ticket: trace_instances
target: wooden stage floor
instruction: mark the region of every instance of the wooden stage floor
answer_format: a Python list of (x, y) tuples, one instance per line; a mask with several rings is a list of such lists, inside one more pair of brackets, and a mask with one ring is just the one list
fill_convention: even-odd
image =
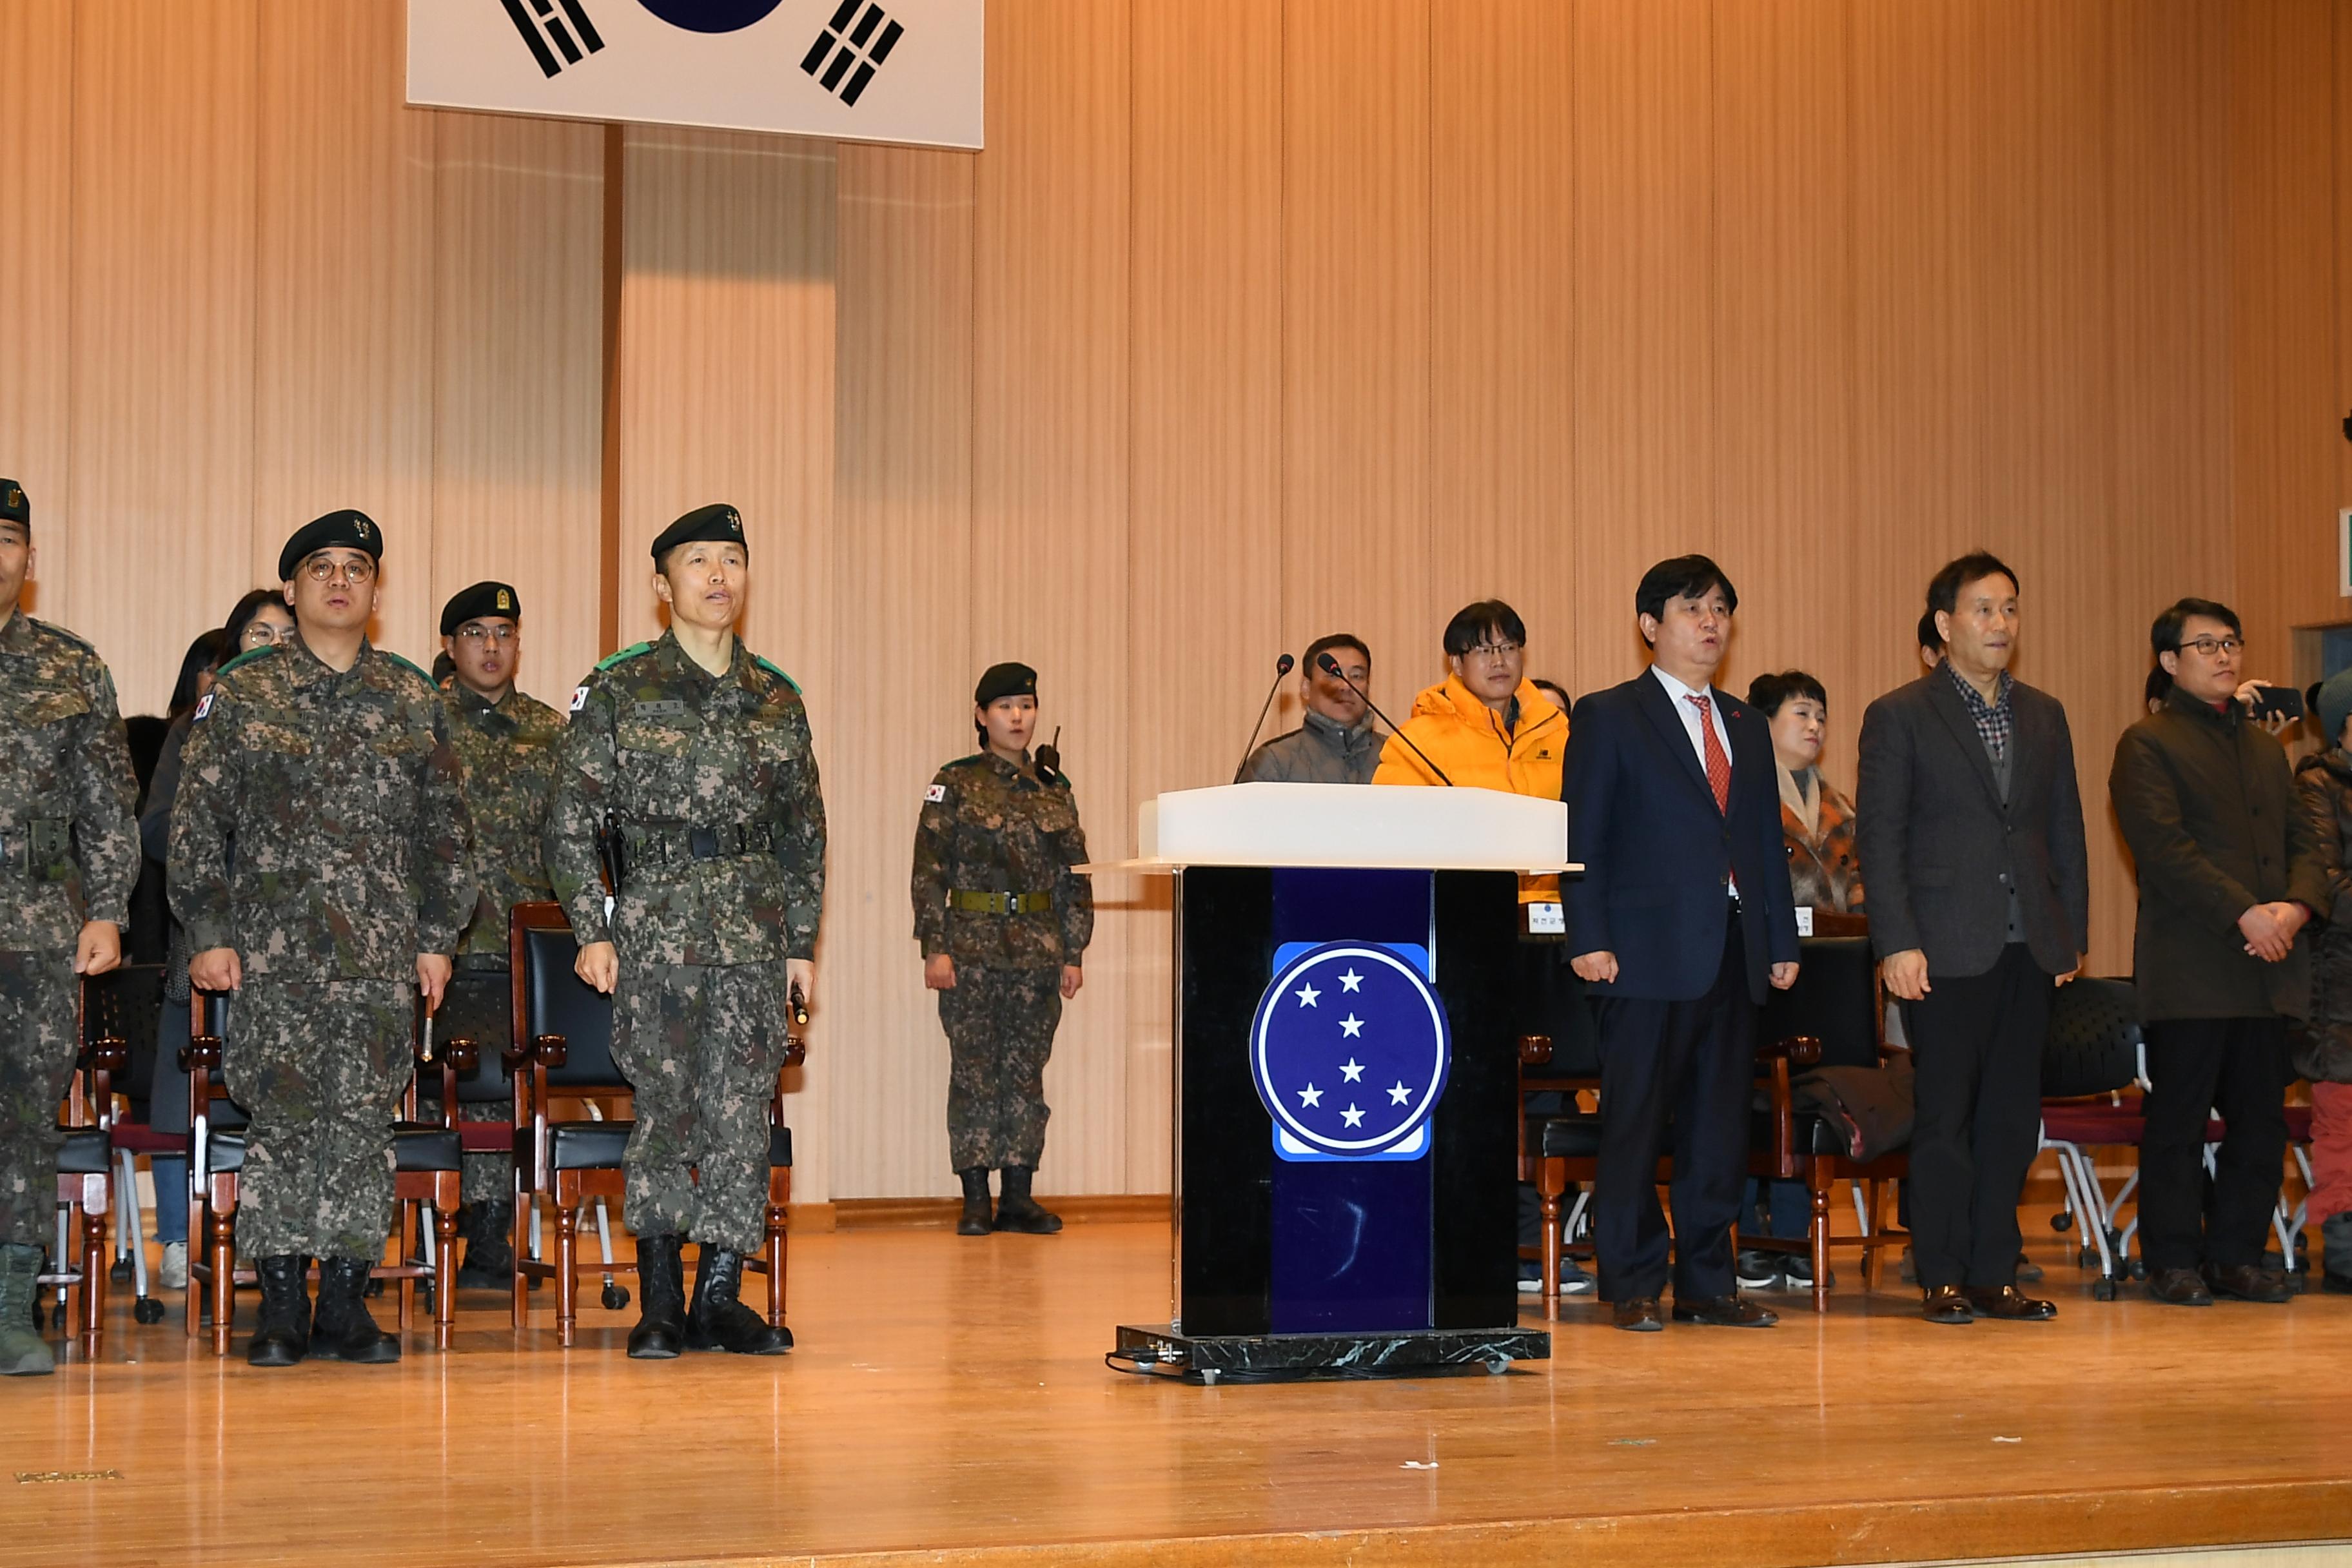
[(793, 1356), (632, 1363), (620, 1353), (629, 1315), (587, 1308), (579, 1347), (562, 1352), (545, 1326), (518, 1338), (495, 1295), (465, 1301), (454, 1353), (436, 1356), (421, 1334), (393, 1370), (320, 1364), (261, 1373), (217, 1362), (166, 1324), (134, 1328), (121, 1292), (102, 1357), (48, 1379), (0, 1382), (0, 1563), (1521, 1563), (1753, 1564), (1908, 1561), (2352, 1537), (2352, 1298), (2305, 1297), (2284, 1308), (2164, 1309), (2139, 1297), (2097, 1304), (2056, 1241), (2038, 1241), (2063, 1315), (2055, 1324), (1929, 1328), (1910, 1316), (1911, 1291), (1848, 1292), (1818, 1321), (1790, 1295), (1779, 1330), (1615, 1333), (1593, 1306), (1571, 1304), (1550, 1361), (1495, 1377), (1202, 1388), (1117, 1374), (1101, 1363), (1117, 1322), (1165, 1321), (1166, 1231), (1159, 1225), (1091, 1224), (1053, 1238), (960, 1238), (943, 1231), (850, 1231), (794, 1240)]

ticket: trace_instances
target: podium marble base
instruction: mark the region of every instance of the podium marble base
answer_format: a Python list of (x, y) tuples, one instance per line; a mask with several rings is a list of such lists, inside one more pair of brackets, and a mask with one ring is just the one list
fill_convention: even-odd
[(1518, 1329), (1417, 1330), (1382, 1332), (1188, 1336), (1171, 1325), (1119, 1326), (1108, 1362), (1118, 1370), (1178, 1376), (1197, 1383), (1416, 1376), (1438, 1369), (1482, 1366), (1498, 1375), (1517, 1361), (1550, 1359), (1550, 1334), (1545, 1331)]

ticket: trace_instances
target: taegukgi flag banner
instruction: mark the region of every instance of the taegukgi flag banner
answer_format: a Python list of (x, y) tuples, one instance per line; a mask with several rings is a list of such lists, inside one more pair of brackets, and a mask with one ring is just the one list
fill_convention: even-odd
[(982, 145), (984, 0), (409, 0), (408, 101), (413, 104), (592, 120), (677, 124), (972, 149)]

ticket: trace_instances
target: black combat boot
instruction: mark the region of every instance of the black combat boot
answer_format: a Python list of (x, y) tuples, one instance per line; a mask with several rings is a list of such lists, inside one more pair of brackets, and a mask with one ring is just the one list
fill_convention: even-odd
[(510, 1289), (514, 1259), (509, 1239), (514, 1210), (510, 1201), (502, 1201), (465, 1205), (461, 1210), (461, 1236), (466, 1243), (456, 1281), (463, 1289)]
[(1026, 1166), (1008, 1165), (1002, 1168), (1000, 1198), (994, 1221), (996, 1230), (1037, 1235), (1055, 1234), (1063, 1227), (1061, 1218), (1039, 1206), (1031, 1196), (1032, 1170)]
[(639, 1237), (635, 1249), (639, 1286), (640, 1321), (628, 1335), (627, 1354), (634, 1359), (676, 1359), (686, 1346), (688, 1332), (682, 1253), (684, 1237), (674, 1234)]
[(29, 1244), (0, 1244), (0, 1376), (50, 1374), (55, 1371), (55, 1356), (39, 1329), (39, 1288), (37, 1278), (42, 1270), (43, 1250)]
[(705, 1243), (700, 1246), (693, 1297), (688, 1316), (687, 1342), (691, 1350), (720, 1349), (737, 1353), (758, 1355), (781, 1354), (793, 1347), (790, 1330), (770, 1326), (761, 1315), (739, 1300), (743, 1267), (743, 1255)]
[(261, 1258), (256, 1266), (262, 1297), (257, 1327), (248, 1347), (248, 1363), (257, 1367), (283, 1367), (297, 1364), (308, 1352), (310, 1316), (305, 1290), (310, 1258), (296, 1255), (279, 1255)]
[(963, 1208), (956, 1229), (960, 1236), (973, 1237), (989, 1235), (993, 1227), (988, 1168), (973, 1167), (958, 1172), (963, 1188)]
[(397, 1337), (383, 1332), (371, 1317), (362, 1300), (371, 1266), (363, 1259), (339, 1257), (322, 1258), (312, 1336), (313, 1353), (320, 1359), (337, 1360), (358, 1364), (389, 1364), (400, 1361), (403, 1347)]

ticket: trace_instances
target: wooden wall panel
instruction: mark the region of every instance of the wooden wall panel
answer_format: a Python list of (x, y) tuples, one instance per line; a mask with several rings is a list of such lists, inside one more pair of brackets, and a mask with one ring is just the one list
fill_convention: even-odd
[(833, 707), (844, 718), (828, 730), (830, 851), (824, 973), (827, 1011), (848, 1022), (831, 1030), (833, 1191), (847, 1197), (946, 1193), (953, 1184), (945, 1152), (946, 1044), (913, 939), (908, 888), (912, 843), (923, 790), (939, 764), (972, 750), (966, 682), (976, 672), (972, 632), (972, 256), (974, 160), (950, 153), (845, 145), (839, 151), (835, 600), (860, 611), (838, 617)]
[[(1128, 729), (1132, 798), (1228, 781), (1282, 651), (1282, 15), (1265, 0), (1203, 0), (1199, 5), (1136, 7), (1133, 73), (1132, 419), (1129, 664), (1155, 699), (1132, 704)], [(1135, 904), (1132, 988), (1129, 998), (1126, 1182), (1129, 1191), (1157, 1191), (1170, 1167), (1169, 884), (1165, 879), (1100, 878), (1100, 895)], [(1091, 842), (1104, 859), (1127, 852), (1133, 828), (1097, 809)], [(1297, 676), (1289, 678), (1265, 727), (1267, 737), (1298, 725)]]
[[(1086, 823), (1112, 854), (1132, 836), (1128, 745), (1131, 708), (1156, 688), (1125, 665), (1129, 618), (1129, 47), (1127, 8), (1084, 0), (1038, 0), (989, 8), (986, 146), (975, 167), (973, 647), (974, 667), (1013, 658), (1038, 668), (1045, 735), (1063, 725), (1063, 753)], [(1058, 1116), (1040, 1180), (1050, 1191), (1118, 1191), (1125, 1182), (1127, 974), (1132, 924), (1116, 906), (1105, 908), (1087, 964), (1087, 991), (1068, 1008), (1046, 1082)], [(916, 700), (967, 702), (974, 670), (944, 673)]]
[[(74, 518), (68, 482), (72, 226), (73, 7), (70, 0), (25, 0), (0, 8), (0, 58), (9, 61), (10, 86), (0, 97), (0, 213), (9, 214), (10, 241), (0, 248), (0, 324), (11, 341), (10, 374), (0, 379), (0, 474), (16, 479), (27, 492), (35, 521), (37, 551), (48, 572), (61, 574), (72, 552), (69, 530)], [(45, 603), (37, 584), (26, 595), (28, 612), (65, 621), (69, 608), (61, 588)]]
[(1418, 688), (1443, 679), (1441, 605), (1430, 565), (1431, 126), (1428, 0), (1288, 0), (1283, 17), (1283, 636), (1294, 647), (1328, 631), (1351, 629), (1372, 645), (1374, 697), (1402, 721)]
[(522, 689), (559, 707), (604, 650), (597, 638), (599, 491), (602, 436), (604, 137), (599, 127), (487, 115), (436, 113), (435, 255), (432, 625), (449, 594), (486, 576), (513, 583), (522, 598), (527, 633), (518, 671)]
[[(1695, 551), (1727, 554), (1733, 539), (1718, 515), (1710, 440), (1717, 405), (1714, 379), (1715, 173), (1711, 137), (1711, 26), (1706, 0), (1617, 0), (1577, 7), (1573, 53), (1575, 242), (1570, 255), (1575, 304), (1575, 543), (1571, 570), (1587, 611), (1575, 626), (1576, 664), (1588, 689), (1612, 685), (1637, 672), (1642, 651), (1631, 605), (1641, 573), (1657, 558)], [(1737, 582), (1744, 556), (1721, 562)]]
[[(1573, 9), (1541, 0), (1481, 0), (1430, 9), (1430, 245), (1428, 574), (1435, 616), (1487, 596), (1509, 601), (1528, 626), (1528, 673), (1564, 681), (1572, 694), (1590, 688), (1571, 631), (1583, 588), (1570, 569), (1575, 512), (1575, 284), (1559, 264), (1576, 243), (1572, 100), (1559, 86), (1572, 79)], [(1437, 639), (1424, 626), (1408, 651), (1417, 668), (1428, 665)]]
[(162, 711), (188, 638), (224, 613), (248, 581), (253, 531), (257, 44), (254, 0), (223, 0), (200, 7), (163, 0), (79, 6), (73, 69), (73, 143), (69, 525), (43, 537), (44, 611), (87, 636), (112, 663), (125, 713)]
[[(829, 771), (835, 726), (856, 721), (835, 700), (835, 631), (849, 632), (833, 593), (835, 160), (830, 142), (633, 126), (624, 135), (621, 314), (616, 369), (620, 443), (620, 609), (624, 641), (659, 635), (647, 545), (663, 526), (692, 507), (726, 500), (742, 513), (752, 565), (751, 590), (740, 632), (750, 647), (790, 673), (804, 691), (821, 771)], [(808, 1061), (786, 1109), (797, 1128), (795, 1199), (812, 1203), (830, 1196), (829, 1040), (851, 1036), (849, 1015), (826, 1007), (821, 970)]]
[[(432, 497), (435, 208), (434, 127), (429, 114), (403, 108), (404, 14), (397, 0), (322, 6), (302, 0), (262, 0), (258, 35), (257, 286), (254, 440), (255, 489), (251, 582), (272, 584), (283, 540), (307, 521), (335, 508), (356, 505), (384, 527), (387, 547), (373, 638), (428, 668), (438, 649)], [(223, 602), (205, 624), (217, 624), (230, 606)]]

